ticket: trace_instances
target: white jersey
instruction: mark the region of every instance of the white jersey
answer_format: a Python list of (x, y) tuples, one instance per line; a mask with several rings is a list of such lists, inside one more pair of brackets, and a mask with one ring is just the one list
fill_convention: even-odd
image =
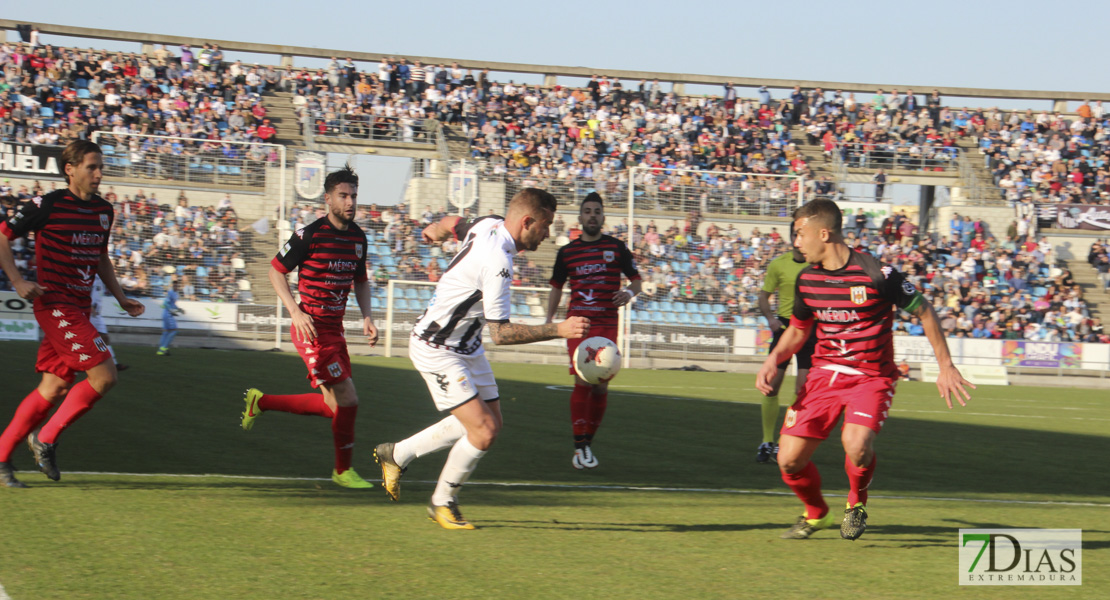
[(460, 243), (460, 249), (444, 272), (437, 284), (435, 293), (413, 329), (414, 344), (423, 343), (430, 347), (465, 355), (476, 355), (485, 353), (481, 341), (483, 328), (486, 322), (508, 322), (510, 315), (510, 287), (513, 277), (513, 257), (517, 250), (514, 240), (504, 227), (504, 219), (495, 215), (472, 220), (460, 220), (454, 232)]
[(106, 286), (98, 275), (94, 277), (94, 279), (90, 295), (91, 309), (91, 314), (95, 315), (99, 315), (101, 311), (101, 305), (103, 297), (107, 294)]

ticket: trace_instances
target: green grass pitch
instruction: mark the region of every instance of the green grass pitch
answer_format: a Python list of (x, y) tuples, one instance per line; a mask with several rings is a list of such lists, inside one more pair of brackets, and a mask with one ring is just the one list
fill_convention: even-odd
[[(446, 453), (418, 459), (405, 476), (401, 501), (391, 504), (382, 490), (352, 491), (333, 486), (330, 423), (323, 419), (267, 412), (249, 433), (238, 428), (243, 389), (253, 386), (280, 394), (309, 391), (301, 361), (292, 354), (175, 349), (171, 357), (154, 357), (152, 348), (117, 348), (129, 365), (117, 388), (63, 436), (57, 456), (64, 477), (57, 484), (32, 471), (30, 454), (22, 445), (12, 457), (31, 490), (0, 489), (0, 585), (12, 599), (387, 598), (932, 598), (960, 592), (974, 598), (1110, 596), (1110, 484), (1104, 461), (1110, 454), (1110, 394), (1061, 388), (980, 388), (966, 408), (947, 410), (932, 384), (900, 383), (891, 417), (877, 443), (878, 471), (871, 488), (869, 529), (856, 543), (841, 540), (835, 528), (802, 542), (778, 539), (800, 511), (800, 504), (780, 480), (776, 467), (753, 462), (759, 434), (759, 397), (750, 374), (626, 371), (613, 382), (606, 419), (594, 445), (602, 466), (589, 472), (572, 469), (566, 367), (496, 364), (506, 424), (503, 433), (459, 498), (465, 515), (481, 528), (473, 532), (441, 530), (423, 512)], [(1080, 588), (958, 588), (957, 530), (962, 527), (1083, 528), (1085, 584)], [(423, 383), (406, 359), (355, 358), (354, 377), (361, 396), (355, 468), (370, 480), (380, 476), (370, 454), (375, 443), (403, 438), (438, 419)], [(6, 424), (20, 399), (35, 385), (33, 343), (2, 342), (0, 419)], [(815, 455), (834, 511), (844, 503), (843, 452), (834, 437)]]

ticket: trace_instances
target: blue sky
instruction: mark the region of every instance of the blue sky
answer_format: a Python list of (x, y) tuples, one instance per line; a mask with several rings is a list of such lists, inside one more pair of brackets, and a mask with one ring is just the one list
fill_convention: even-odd
[[(936, 0), (932, 2), (821, 2), (810, 0), (747, 2), (712, 0), (690, 3), (643, 0), (636, 3), (569, 0), (541, 3), (423, 1), (416, 3), (340, 1), (313, 3), (273, 0), (265, 3), (198, 0), (182, 3), (118, 0), (94, 2), (58, 1), (13, 3), (4, 7), (5, 18), (68, 25), (347, 50), (516, 62), (772, 78), (876, 83), (885, 87), (909, 85), (920, 91), (935, 86), (1082, 91), (1110, 94), (1110, 73), (1100, 65), (1107, 53), (1100, 27), (1110, 16), (1110, 4), (1053, 5), (1029, 0), (998, 2)], [(403, 169), (364, 160), (358, 167), (373, 179), (397, 181)], [(97, 48), (137, 50), (137, 45), (90, 41)], [(387, 204), (400, 193), (383, 189), (373, 194)], [(1049, 109), (1049, 102), (1038, 102), (1031, 107)]]

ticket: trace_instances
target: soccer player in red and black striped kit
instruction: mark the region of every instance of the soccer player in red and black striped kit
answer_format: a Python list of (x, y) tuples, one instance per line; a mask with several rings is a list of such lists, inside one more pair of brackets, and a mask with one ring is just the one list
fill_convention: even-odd
[[(41, 384), (22, 401), (9, 425), (0, 436), (0, 484), (17, 488), (28, 487), (16, 479), (9, 459), (16, 445), (25, 438), (41, 471), (54, 482), (61, 478), (54, 458), (59, 435), (83, 415), (117, 382), (117, 369), (105, 342), (90, 322), (92, 288), (97, 274), (125, 311), (133, 317), (144, 313), (143, 303), (125, 297), (106, 249), (114, 218), (113, 206), (97, 194), (103, 175), (102, 152), (97, 144), (81, 140), (68, 144), (61, 156), (67, 187), (23, 204), (15, 215), (0, 224), (0, 264), (19, 296), (33, 302), (34, 315), (44, 335), (37, 354), (36, 370), (42, 373)], [(34, 231), (37, 282), (25, 281), (14, 262), (10, 241)], [(56, 403), (62, 404), (40, 431), (33, 433)], [(86, 372), (86, 379), (74, 385), (77, 372)]]
[(969, 397), (965, 386), (975, 387), (964, 379), (953, 362), (933, 307), (903, 275), (891, 266), (884, 266), (868, 253), (854, 251), (845, 244), (841, 233), (842, 214), (835, 202), (819, 198), (800, 207), (794, 212), (795, 244), (810, 264), (797, 277), (793, 315), (788, 329), (757, 374), (756, 387), (761, 393), (770, 394), (777, 366), (801, 348), (815, 326), (818, 334), (812, 367), (803, 390), (787, 413), (780, 437), (778, 462), (784, 481), (805, 504), (805, 512), (782, 538), (803, 539), (833, 524), (833, 516), (821, 493), (821, 477), (810, 458), (818, 446), (830, 435), (843, 413), (844, 423), (841, 433), (850, 488), (840, 536), (853, 541), (866, 529), (867, 491), (876, 467), (874, 441), (888, 416), (898, 378), (893, 349), (892, 330), (895, 307), (920, 318), (941, 370), (935, 383), (950, 409), (954, 397), (962, 406)]
[[(590, 336), (601, 336), (617, 342), (618, 308), (630, 302), (641, 290), (641, 279), (627, 245), (617, 238), (600, 233), (605, 220), (602, 197), (594, 191), (581, 202), (578, 220), (582, 227), (582, 236), (559, 249), (554, 266), (547, 308), (547, 323), (554, 319), (562, 297), (562, 288), (569, 278), (571, 295), (567, 315), (590, 318)], [(592, 385), (577, 376), (574, 369), (574, 353), (583, 339), (569, 339), (567, 343), (571, 366), (570, 373), (576, 377), (570, 403), (575, 450), (571, 465), (578, 469), (596, 468), (598, 461), (592, 450), (592, 441), (600, 425), (607, 406), (608, 381)], [(628, 288), (621, 290), (622, 273), (630, 281)]]
[[(359, 489), (373, 487), (351, 468), (358, 397), (351, 376), (351, 367), (344, 332), (343, 320), (349, 292), (353, 288), (362, 316), (363, 332), (372, 347), (376, 344), (378, 333), (371, 316), (371, 293), (365, 261), (367, 246), (366, 234), (354, 223), (359, 178), (349, 166), (326, 176), (324, 189), (327, 215), (296, 231), (271, 262), (269, 280), (292, 319), (291, 338), (307, 368), (309, 384), (323, 392), (289, 395), (265, 394), (254, 388), (247, 391), (241, 427), (249, 431), (260, 413), (270, 410), (331, 418), (335, 453), (335, 466), (331, 479), (340, 486)], [(298, 267), (300, 303), (294, 301), (286, 278), (287, 274)]]

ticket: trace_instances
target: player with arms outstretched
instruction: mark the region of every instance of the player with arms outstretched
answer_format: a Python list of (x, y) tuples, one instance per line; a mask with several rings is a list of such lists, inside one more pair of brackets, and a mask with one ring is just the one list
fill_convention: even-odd
[[(365, 233), (354, 223), (359, 178), (348, 165), (325, 178), (325, 200), (327, 215), (296, 231), (271, 262), (269, 280), (292, 319), (291, 338), (307, 368), (310, 385), (322, 392), (290, 395), (265, 394), (254, 388), (247, 391), (241, 425), (244, 430), (251, 430), (258, 416), (267, 410), (331, 418), (335, 453), (334, 482), (342, 487), (360, 489), (374, 487), (351, 468), (355, 434), (354, 430), (359, 401), (351, 375), (351, 364), (344, 335), (343, 320), (349, 293), (353, 287), (362, 316), (363, 332), (372, 347), (376, 344), (378, 333), (371, 316), (371, 292), (365, 262), (367, 243)], [(298, 267), (300, 303), (293, 300), (286, 275)]]
[(791, 324), (757, 374), (756, 388), (769, 395), (778, 366), (802, 347), (812, 328), (816, 328), (818, 340), (811, 370), (802, 392), (788, 411), (781, 434), (778, 462), (784, 481), (805, 505), (805, 512), (782, 538), (803, 539), (833, 524), (833, 516), (821, 493), (821, 478), (810, 456), (830, 434), (843, 414), (844, 422), (841, 434), (850, 489), (840, 535), (845, 539), (856, 540), (866, 529), (867, 491), (876, 466), (874, 442), (889, 414), (899, 373), (893, 359), (892, 325), (895, 306), (920, 318), (940, 368), (936, 386), (951, 409), (953, 396), (962, 406), (970, 398), (964, 386), (971, 386), (955, 367), (932, 306), (902, 274), (891, 266), (884, 266), (868, 253), (854, 251), (845, 244), (841, 233), (842, 213), (833, 201), (818, 199), (801, 206), (794, 212), (795, 244), (810, 264), (798, 276)]
[[(0, 226), (0, 264), (19, 296), (33, 302), (34, 315), (43, 333), (35, 368), (42, 373), (41, 384), (20, 403), (11, 422), (0, 437), (0, 483), (8, 487), (27, 487), (15, 478), (10, 459), (13, 449), (25, 437), (40, 470), (51, 480), (58, 481), (61, 475), (56, 463), (56, 447), (60, 434), (94, 406), (117, 383), (117, 370), (108, 347), (90, 321), (91, 293), (96, 275), (131, 317), (143, 314), (144, 304), (125, 297), (106, 249), (115, 215), (111, 205), (97, 194), (103, 175), (103, 156), (98, 144), (78, 139), (68, 145), (61, 155), (67, 187), (21, 205), (19, 211)], [(34, 232), (38, 283), (25, 280), (14, 262), (10, 241)], [(58, 402), (60, 407), (38, 433), (33, 432)], [(76, 373), (85, 372), (87, 377), (75, 386)]]
[[(777, 347), (789, 324), (793, 309), (796, 280), (799, 273), (808, 265), (805, 258), (796, 247), (769, 263), (758, 298), (759, 307), (773, 333), (770, 351)], [(773, 389), (763, 399), (761, 407), (762, 442), (757, 449), (756, 462), (767, 463), (777, 459), (778, 446), (775, 442), (775, 427), (779, 412), (778, 394), (790, 363), (788, 359), (778, 365), (778, 369), (771, 383)], [(795, 381), (795, 396), (800, 395), (812, 363), (812, 357), (816, 342), (816, 332), (811, 332), (804, 345), (793, 357), (797, 362), (797, 375)], [(777, 310), (771, 310), (770, 296), (777, 293)], [(793, 225), (791, 225), (791, 241), (793, 238)]]
[[(619, 239), (601, 233), (605, 218), (603, 201), (600, 195), (593, 191), (582, 201), (578, 218), (583, 232), (579, 238), (560, 248), (557, 254), (550, 283), (546, 322), (551, 323), (558, 310), (564, 284), (569, 280), (571, 294), (567, 315), (589, 317), (591, 337), (602, 336), (616, 343), (618, 336), (618, 309), (632, 300), (641, 291), (641, 279), (627, 245)], [(607, 405), (608, 381), (592, 385), (576, 375), (574, 368), (574, 354), (582, 339), (569, 339), (567, 343), (572, 375), (576, 378), (570, 401), (570, 407), (575, 449), (571, 464), (577, 469), (594, 468), (600, 463), (592, 451), (592, 441), (602, 421)], [(622, 274), (631, 281), (627, 289), (620, 289)]]
[(513, 256), (521, 251), (533, 251), (546, 239), (556, 211), (556, 197), (541, 189), (525, 188), (512, 197), (505, 218), (492, 215), (469, 221), (449, 216), (424, 228), (423, 237), (428, 242), (443, 241), (454, 235), (461, 247), (438, 282), (434, 296), (415, 326), (410, 341), (410, 357), (427, 385), (437, 409), (451, 415), (401, 442), (379, 444), (374, 451), (383, 473), (383, 486), (393, 501), (399, 498), (401, 476), (412, 459), (451, 447), (428, 508), (428, 516), (445, 529), (474, 529), (458, 508), (457, 495), (501, 431), (502, 423), (498, 388), (482, 343), (482, 329), (488, 324), (495, 345), (516, 345), (560, 338), (583, 338), (589, 329), (589, 319), (572, 316), (559, 323), (530, 326), (510, 322), (510, 287), (513, 277)]

